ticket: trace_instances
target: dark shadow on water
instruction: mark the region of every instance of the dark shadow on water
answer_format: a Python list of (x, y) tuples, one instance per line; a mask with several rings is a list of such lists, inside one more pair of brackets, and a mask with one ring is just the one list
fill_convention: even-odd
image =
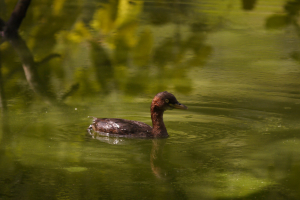
[(6, 144), (9, 144), (12, 137), (13, 136), (11, 132), (10, 133), (9, 120), (9, 116), (8, 112), (7, 101), (4, 89), (5, 87), (5, 82), (3, 81), (2, 70), (2, 59), (1, 50), (0, 53), (0, 99), (1, 115), (1, 119), (2, 135), (0, 135), (0, 137), (3, 139), (0, 139), (0, 146), (5, 148)]
[(168, 140), (169, 139), (153, 139), (152, 142), (152, 146), (150, 156), (150, 164), (152, 171), (156, 178), (160, 180), (161, 182), (166, 184), (169, 187), (173, 194), (176, 199), (188, 199), (188, 197), (184, 188), (178, 181), (177, 178), (176, 173), (174, 170), (174, 166), (170, 163), (166, 163), (166, 162), (163, 158), (163, 151), (164, 147)]

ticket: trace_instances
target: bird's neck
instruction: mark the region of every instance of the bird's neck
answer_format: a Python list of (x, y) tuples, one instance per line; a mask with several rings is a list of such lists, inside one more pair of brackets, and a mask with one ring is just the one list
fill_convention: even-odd
[(168, 134), (165, 126), (163, 120), (163, 115), (164, 111), (156, 108), (155, 107), (151, 107), (151, 114), (152, 124), (153, 126), (152, 133), (154, 137), (168, 137)]

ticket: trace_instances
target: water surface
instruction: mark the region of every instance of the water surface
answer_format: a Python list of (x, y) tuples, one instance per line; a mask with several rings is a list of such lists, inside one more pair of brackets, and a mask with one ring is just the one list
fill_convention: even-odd
[[(42, 91), (35, 90), (24, 74), (22, 60), (8, 41), (0, 45), (1, 59), (2, 101), (0, 143), (0, 199), (244, 199), (299, 199), (300, 151), (299, 121), (300, 97), (299, 35), (296, 24), (288, 23), (282, 19), (298, 19), (291, 10), (299, 9), (284, 1), (243, 1), (236, 2), (230, 1), (82, 1), (49, 1), (32, 2), (19, 32), (29, 48), (36, 63)], [(94, 139), (88, 136), (86, 130), (92, 120), (87, 116), (122, 118), (141, 121), (151, 125), (150, 104), (155, 94), (162, 91), (168, 91), (174, 94), (180, 103), (187, 105), (188, 110), (175, 110), (165, 111), (164, 119), (170, 138), (157, 140), (98, 137)], [(0, 17), (7, 21), (17, 1), (5, 1), (0, 12)], [(50, 54), (53, 58), (46, 62), (38, 63)]]

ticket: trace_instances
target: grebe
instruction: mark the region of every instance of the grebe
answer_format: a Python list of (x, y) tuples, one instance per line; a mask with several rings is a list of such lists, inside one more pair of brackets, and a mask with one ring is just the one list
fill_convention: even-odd
[(152, 127), (142, 122), (123, 119), (113, 118), (94, 118), (93, 123), (89, 126), (88, 131), (92, 135), (91, 130), (102, 135), (111, 136), (125, 137), (156, 138), (164, 138), (168, 137), (167, 130), (163, 121), (163, 114), (165, 110), (176, 108), (177, 109), (188, 109), (185, 105), (179, 103), (173, 94), (166, 91), (157, 94), (152, 101), (150, 109), (151, 111)]

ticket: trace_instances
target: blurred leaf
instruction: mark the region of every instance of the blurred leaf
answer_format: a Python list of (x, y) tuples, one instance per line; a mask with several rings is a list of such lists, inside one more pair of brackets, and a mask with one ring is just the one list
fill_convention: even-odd
[(119, 66), (115, 66), (114, 70), (115, 70), (114, 76), (114, 80), (118, 83), (118, 89), (125, 91), (124, 90), (126, 86), (126, 83), (128, 78), (129, 72), (127, 67), (123, 65), (117, 65)]
[(69, 33), (68, 38), (70, 40), (76, 43), (79, 43), (83, 41), (91, 38), (91, 35), (89, 31), (85, 25), (82, 21), (80, 21), (76, 23), (73, 30)]
[(115, 47), (116, 45), (114, 52), (113, 59), (113, 63), (116, 65), (123, 65), (127, 66), (129, 52), (129, 48), (124, 39), (120, 37), (121, 38), (117, 38), (115, 42)]
[(133, 51), (134, 57), (134, 63), (139, 66), (144, 66), (148, 64), (152, 50), (153, 46), (153, 36), (152, 32), (148, 29), (146, 30), (145, 30), (141, 33), (136, 46), (135, 47)]
[(95, 42), (91, 42), (91, 49), (90, 56), (94, 66), (95, 70), (96, 79), (101, 86), (105, 93), (109, 91), (108, 85), (108, 82), (112, 79), (114, 71), (110, 60), (107, 54), (102, 46)]
[(53, 5), (53, 11), (54, 15), (58, 15), (61, 11), (65, 2), (65, 0), (54, 0)]
[(115, 1), (111, 0), (109, 3), (103, 4), (101, 8), (97, 11), (91, 24), (93, 28), (99, 31), (103, 34), (108, 36), (103, 38), (110, 48), (115, 48), (119, 50), (121, 49), (117, 46), (121, 44), (126, 48), (135, 46), (137, 41), (136, 38), (136, 30), (138, 26), (138, 21), (137, 23), (138, 16), (141, 12), (143, 3), (141, 2), (134, 2), (125, 0), (119, 1)]
[(100, 8), (96, 11), (94, 15), (94, 19), (91, 23), (91, 26), (96, 30), (101, 31), (102, 34), (108, 34), (113, 28), (114, 27), (117, 14), (118, 1), (116, 0), (110, 0), (109, 2), (110, 3), (102, 4), (101, 8)]
[(167, 38), (167, 39), (163, 41), (161, 45), (157, 47), (154, 51), (154, 54), (153, 58), (154, 62), (155, 62), (162, 66), (163, 65), (164, 65), (168, 62), (174, 60), (174, 56), (173, 52), (174, 48), (174, 43), (173, 39), (169, 38)]
[(137, 21), (138, 17), (142, 11), (143, 7), (143, 1), (133, 1), (123, 0), (119, 0), (118, 11), (116, 22), (116, 27), (121, 27), (128, 23), (135, 22)]
[(115, 41), (123, 41), (122, 43), (126, 45), (128, 47), (133, 47), (135, 46), (137, 42), (136, 31), (138, 27), (138, 23), (134, 21), (130, 22), (132, 23), (123, 24), (125, 25), (121, 27), (116, 31), (118, 32), (115, 36), (114, 34)]
[(146, 87), (148, 84), (148, 82), (149, 78), (148, 73), (144, 72), (146, 73), (141, 72), (143, 73), (139, 73), (134, 76), (128, 78), (128, 81), (126, 85), (125, 90), (126, 94), (132, 95), (136, 95), (140, 94), (145, 91)]
[(162, 1), (161, 3), (156, 1), (157, 2), (149, 3), (148, 1), (148, 4), (154, 4), (151, 6), (147, 6), (146, 8), (149, 13), (150, 22), (154, 25), (163, 25), (172, 21), (172, 16), (170, 12), (169, 13), (170, 9), (168, 9)]
[(265, 25), (267, 29), (279, 29), (287, 26), (290, 22), (288, 16), (285, 15), (275, 14), (267, 18), (266, 23)]

